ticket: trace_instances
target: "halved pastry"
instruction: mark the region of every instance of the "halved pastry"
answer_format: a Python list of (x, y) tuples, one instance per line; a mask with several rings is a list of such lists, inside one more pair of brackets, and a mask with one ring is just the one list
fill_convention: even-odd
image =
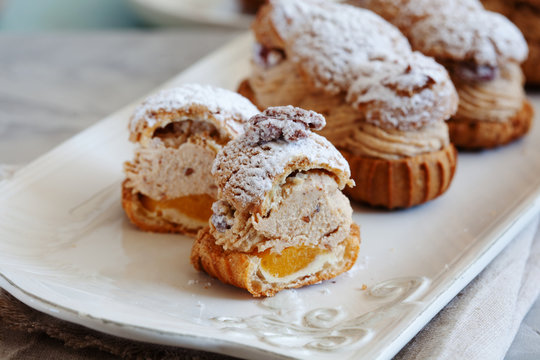
[(446, 191), (452, 180), (457, 161), (456, 152), (449, 140), (448, 128), (445, 122), (457, 109), (457, 95), (446, 70), (432, 59), (412, 51), (406, 38), (393, 26), (371, 11), (321, 0), (272, 0), (260, 10), (252, 27), (257, 41), (252, 74), (240, 85), (239, 92), (250, 99), (260, 108), (289, 104), (322, 113), (326, 118), (328, 126), (320, 133), (331, 141), (349, 161), (353, 178), (358, 185), (347, 192), (354, 200), (388, 208), (410, 207), (431, 200)]
[(122, 205), (131, 222), (142, 230), (158, 232), (174, 232), (195, 235), (199, 229), (206, 226), (211, 215), (211, 206), (217, 195), (217, 188), (210, 174), (212, 163), (219, 150), (231, 139), (242, 133), (244, 123), (259, 111), (247, 99), (233, 92), (218, 88), (193, 84), (188, 84), (180, 87), (161, 91), (145, 100), (135, 111), (130, 121), (130, 141), (138, 144), (132, 162), (126, 162), (124, 167), (126, 178), (122, 186)]
[(216, 157), (212, 171), (219, 189), (218, 201), (213, 204), (210, 226), (199, 233), (192, 250), (191, 261), (197, 270), (202, 270), (226, 283), (246, 289), (255, 296), (271, 296), (283, 289), (295, 288), (316, 283), (336, 276), (350, 269), (356, 260), (359, 249), (360, 239), (358, 226), (352, 222), (352, 211), (349, 201), (340, 191), (347, 185), (352, 185), (348, 164), (338, 151), (324, 138), (311, 132), (310, 129), (320, 130), (326, 121), (317, 113), (290, 106), (271, 108), (253, 117), (245, 133), (227, 144)]
[(518, 28), (502, 15), (485, 10), (479, 0), (350, 0), (349, 2), (373, 10), (398, 27), (408, 38), (414, 49), (433, 57), (447, 68), (457, 89), (459, 97), (459, 107), (457, 112), (449, 122), (450, 138), (455, 145), (464, 149), (481, 149), (490, 148), (505, 144), (521, 137), (528, 132), (533, 116), (532, 107), (526, 99), (523, 87), (524, 79), (520, 65), (527, 57), (527, 45)]

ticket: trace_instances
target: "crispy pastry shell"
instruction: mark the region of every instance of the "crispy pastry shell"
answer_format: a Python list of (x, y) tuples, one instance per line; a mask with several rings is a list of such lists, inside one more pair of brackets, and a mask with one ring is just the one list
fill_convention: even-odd
[(246, 289), (255, 297), (266, 296), (272, 296), (284, 289), (296, 288), (317, 283), (324, 280), (330, 279), (350, 269), (356, 261), (360, 245), (360, 234), (358, 225), (353, 223), (348, 237), (341, 243), (345, 245), (344, 258), (337, 265), (322, 269), (310, 275), (299, 278), (289, 282), (273, 283), (266, 282), (258, 274), (260, 258), (255, 254), (232, 251), (226, 251), (220, 246), (215, 244), (215, 240), (208, 228), (202, 229), (199, 233), (192, 249), (191, 262), (196, 270), (203, 271), (225, 283)]
[(343, 151), (341, 152), (350, 164), (352, 177), (356, 184), (355, 188), (347, 188), (344, 192), (352, 199), (361, 202), (390, 209), (399, 208), (405, 208), (421, 204), (437, 197), (447, 190), (453, 178), (457, 163), (457, 152), (454, 145), (450, 144), (438, 151), (411, 157), (394, 160), (381, 159), (356, 155)]
[(465, 119), (453, 118), (447, 122), (449, 127), (449, 132), (451, 141), (457, 148), (468, 150), (476, 150), (492, 148), (509, 143), (523, 136), (528, 132), (532, 122), (533, 114), (533, 109), (530, 103), (525, 99), (521, 110), (517, 112), (514, 117), (505, 122), (476, 121), (471, 119)]
[(122, 185), (122, 205), (126, 214), (131, 222), (141, 230), (160, 233), (176, 233), (188, 235), (194, 237), (200, 229), (201, 225), (190, 224), (191, 226), (171, 222), (149, 211), (143, 206), (137, 193), (134, 193), (132, 188), (126, 186), (127, 180), (125, 180)]

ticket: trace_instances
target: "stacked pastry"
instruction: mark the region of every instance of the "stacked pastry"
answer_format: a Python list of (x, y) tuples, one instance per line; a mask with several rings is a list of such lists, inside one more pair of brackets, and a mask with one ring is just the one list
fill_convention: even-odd
[(245, 133), (228, 143), (216, 157), (212, 171), (219, 189), (218, 201), (214, 203), (210, 226), (199, 233), (192, 250), (191, 261), (196, 269), (202, 270), (224, 282), (246, 289), (255, 296), (270, 296), (283, 289), (304, 286), (334, 277), (351, 268), (356, 260), (360, 241), (358, 226), (351, 221), (352, 210), (348, 200), (340, 191), (347, 185), (352, 185), (348, 164), (338, 151), (324, 138), (311, 132), (323, 128), (325, 119), (315, 112), (289, 107), (270, 108), (252, 118)]
[(258, 112), (257, 108), (242, 96), (227, 90), (202, 85), (185, 85), (180, 87), (163, 91), (145, 100), (135, 111), (130, 121), (130, 140), (138, 145), (133, 161), (125, 163), (125, 180), (122, 187), (122, 201), (123, 207), (130, 220), (142, 230), (160, 232), (175, 232), (195, 235), (200, 228), (206, 226), (211, 213), (211, 206), (217, 196), (217, 188), (210, 174), (211, 166), (216, 155), (227, 142), (243, 132), (243, 125), (252, 116)]
[(513, 141), (528, 132), (533, 117), (531, 105), (526, 100), (523, 88), (523, 77), (520, 65), (527, 57), (527, 45), (520, 31), (502, 15), (485, 10), (478, 0), (351, 0), (350, 2), (373, 10), (398, 27), (409, 39), (414, 49), (435, 58), (448, 69), (459, 94), (459, 110), (449, 123), (451, 141), (459, 147), (467, 149), (479, 149), (495, 147)]
[(250, 98), (260, 108), (290, 104), (322, 113), (329, 123), (323, 133), (350, 162), (352, 174), (357, 186), (348, 192), (353, 199), (373, 205), (391, 208), (413, 206), (437, 197), (449, 187), (456, 167), (456, 151), (450, 142), (446, 121), (457, 109), (457, 95), (446, 70), (432, 59), (412, 51), (406, 38), (393, 26), (371, 11), (321, 0), (272, 0), (261, 8), (253, 25), (256, 42), (252, 75), (240, 85), (239, 92)]
[(540, 0), (481, 0), (485, 7), (489, 10), (498, 12), (509, 18), (522, 32), (528, 44), (529, 50), (529, 54), (528, 58), (522, 65), (523, 70), (528, 84), (533, 84), (540, 85)]

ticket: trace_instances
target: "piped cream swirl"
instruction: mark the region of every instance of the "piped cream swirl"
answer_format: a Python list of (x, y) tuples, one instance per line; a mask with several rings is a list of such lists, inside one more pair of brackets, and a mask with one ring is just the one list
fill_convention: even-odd
[(284, 60), (278, 64), (268, 67), (255, 64), (250, 84), (254, 91), (257, 103), (262, 107), (290, 104), (321, 113), (325, 116), (328, 125), (320, 132), (339, 149), (358, 155), (389, 159), (398, 159), (404, 157), (409, 157), (440, 150), (449, 143), (448, 129), (444, 121), (435, 121), (417, 130), (405, 131), (392, 128), (388, 129), (373, 125), (364, 121), (362, 112), (347, 102), (344, 94), (330, 95), (317, 90), (299, 73), (296, 66), (290, 60)]
[(480, 82), (468, 82), (460, 81), (456, 76), (452, 76), (458, 92), (459, 100), (459, 107), (454, 119), (464, 119), (478, 121), (504, 122), (509, 120), (522, 108), (525, 95), (523, 84), (524, 78), (521, 69), (517, 63), (510, 63), (500, 69), (500, 75), (493, 80)]

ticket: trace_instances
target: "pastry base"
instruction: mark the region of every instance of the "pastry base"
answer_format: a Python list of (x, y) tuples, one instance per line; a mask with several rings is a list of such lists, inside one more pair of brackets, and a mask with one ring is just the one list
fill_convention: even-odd
[(449, 127), (449, 131), (451, 142), (460, 149), (469, 150), (478, 150), (491, 148), (503, 145), (511, 142), (523, 136), (528, 132), (532, 122), (533, 116), (533, 109), (530, 103), (525, 99), (521, 110), (512, 118), (505, 122), (477, 121), (470, 119), (465, 119), (453, 118), (447, 122)]
[(309, 275), (298, 278), (288, 282), (270, 283), (264, 280), (259, 274), (260, 258), (255, 254), (232, 251), (226, 251), (220, 246), (215, 244), (215, 239), (211, 234), (209, 228), (206, 228), (199, 233), (192, 249), (191, 262), (196, 270), (203, 271), (225, 283), (248, 290), (254, 297), (271, 296), (284, 289), (297, 288), (317, 283), (321, 281), (331, 279), (348, 270), (353, 266), (357, 258), (360, 245), (360, 234), (358, 225), (352, 223), (349, 235), (342, 243), (345, 247), (343, 260), (336, 264), (319, 270)]
[(344, 189), (345, 194), (354, 200), (371, 205), (390, 209), (399, 208), (406, 208), (424, 203), (437, 197), (447, 190), (453, 178), (457, 163), (457, 152), (454, 145), (450, 144), (439, 151), (396, 160), (390, 160), (359, 156), (343, 151), (341, 152), (350, 164), (352, 177), (356, 183), (356, 187)]
[(176, 233), (188, 235), (194, 237), (203, 226), (199, 225), (194, 222), (183, 224), (174, 223), (160, 217), (156, 214), (147, 210), (141, 202), (138, 193), (134, 193), (132, 188), (126, 186), (127, 181), (124, 181), (122, 185), (122, 205), (126, 214), (131, 222), (140, 229), (144, 231), (163, 233)]

